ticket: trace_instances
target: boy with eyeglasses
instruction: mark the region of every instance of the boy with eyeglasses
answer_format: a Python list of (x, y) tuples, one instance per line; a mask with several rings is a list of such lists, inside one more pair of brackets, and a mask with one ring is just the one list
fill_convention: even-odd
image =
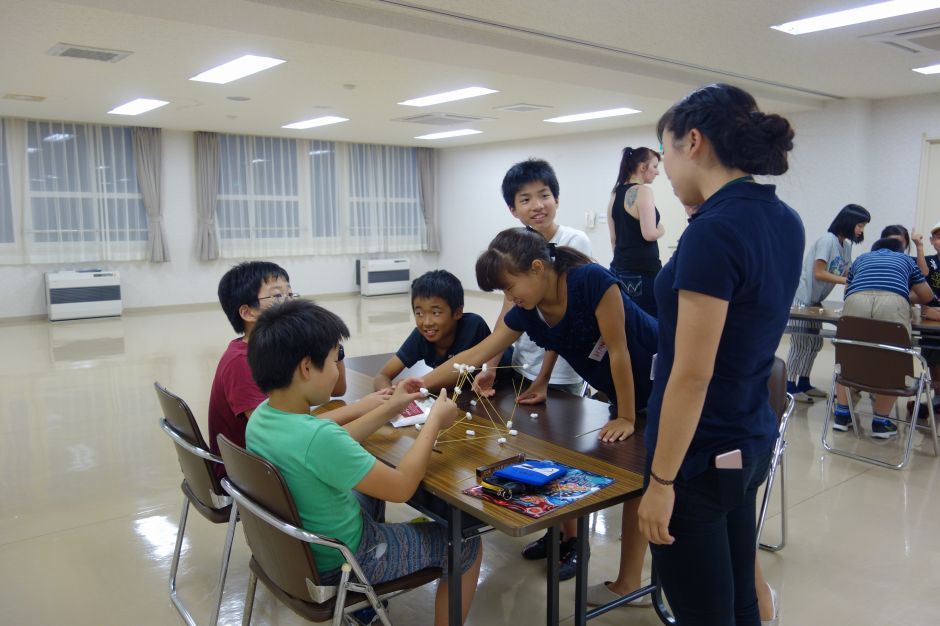
[[(238, 264), (227, 271), (219, 282), (218, 297), (223, 310), (238, 336), (230, 342), (219, 361), (211, 387), (208, 412), (209, 441), (211, 452), (219, 454), (217, 436), (222, 433), (236, 445), (245, 447), (245, 430), (254, 409), (267, 398), (252, 378), (247, 356), (248, 341), (253, 328), (261, 313), (277, 304), (297, 298), (299, 294), (292, 292), (287, 272), (277, 264), (265, 261), (249, 261)], [(391, 394), (389, 389), (370, 394), (358, 402), (324, 413), (320, 415), (342, 425), (363, 415), (383, 402)], [(339, 375), (330, 395), (337, 396), (346, 393), (345, 366), (339, 362)], [(224, 466), (215, 463), (215, 472), (220, 478), (226, 475)]]

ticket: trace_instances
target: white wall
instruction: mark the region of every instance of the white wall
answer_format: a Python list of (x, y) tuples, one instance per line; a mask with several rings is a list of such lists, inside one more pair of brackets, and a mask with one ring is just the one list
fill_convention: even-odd
[[(215, 302), (219, 277), (239, 259), (224, 259), (208, 262), (199, 261), (195, 248), (196, 216), (193, 177), (193, 133), (181, 131), (163, 131), (163, 154), (164, 176), (162, 187), (165, 226), (171, 261), (163, 264), (140, 262), (111, 262), (58, 265), (0, 266), (0, 284), (5, 285), (5, 297), (0, 300), (0, 319), (4, 318), (44, 314), (46, 309), (42, 272), (69, 267), (105, 267), (118, 270), (121, 274), (124, 307), (131, 308)], [(355, 255), (272, 258), (286, 269), (291, 276), (292, 288), (305, 295), (355, 292)], [(411, 258), (413, 275), (437, 266), (438, 254), (395, 254)]]
[[(854, 100), (833, 102), (821, 109), (787, 115), (797, 132), (788, 174), (766, 180), (777, 184), (779, 196), (801, 214), (810, 243), (825, 232), (838, 210), (847, 203), (859, 203), (874, 214), (865, 242), (855, 254), (865, 251), (885, 225), (897, 223), (913, 226), (923, 135), (940, 137), (940, 94), (928, 96), (878, 101)], [(606, 225), (598, 223), (594, 229), (585, 229), (583, 213), (588, 210), (604, 213), (624, 145), (658, 147), (653, 127), (588, 134), (443, 150), (441, 173), (442, 204), (445, 209), (442, 263), (461, 278), (469, 289), (474, 286), (473, 263), (497, 231), (517, 224), (503, 203), (498, 187), (506, 170), (514, 163), (533, 155), (547, 160), (554, 166), (560, 182), (559, 222), (586, 230), (592, 240), (595, 258), (607, 265), (612, 257)], [(685, 224), (684, 211), (672, 192), (666, 176), (661, 174), (654, 185), (655, 198), (668, 233), (659, 246), (664, 261)], [(925, 221), (932, 224), (940, 219), (940, 207), (932, 208)]]

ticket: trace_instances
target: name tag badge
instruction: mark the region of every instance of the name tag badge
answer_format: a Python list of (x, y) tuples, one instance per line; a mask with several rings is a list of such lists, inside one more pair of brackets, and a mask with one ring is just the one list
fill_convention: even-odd
[(607, 347), (602, 337), (598, 339), (598, 340), (589, 355), (589, 359), (597, 361), (601, 361), (607, 353)]

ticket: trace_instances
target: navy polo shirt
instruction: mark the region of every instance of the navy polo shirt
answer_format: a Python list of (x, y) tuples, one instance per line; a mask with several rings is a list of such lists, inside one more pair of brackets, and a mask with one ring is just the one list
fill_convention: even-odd
[(651, 459), (655, 448), (664, 391), (670, 375), (674, 358), (679, 289), (709, 295), (729, 302), (727, 317), (716, 355), (713, 377), (708, 387), (700, 421), (679, 472), (688, 479), (711, 467), (714, 455), (741, 448), (745, 464), (770, 449), (777, 436), (777, 418), (769, 403), (768, 381), (775, 354), (789, 316), (789, 311), (800, 277), (805, 238), (800, 216), (776, 196), (774, 186), (741, 181), (720, 189), (702, 204), (681, 236), (676, 252), (655, 280), (655, 294), (659, 311), (659, 344), (652, 392), (649, 403), (645, 443)]

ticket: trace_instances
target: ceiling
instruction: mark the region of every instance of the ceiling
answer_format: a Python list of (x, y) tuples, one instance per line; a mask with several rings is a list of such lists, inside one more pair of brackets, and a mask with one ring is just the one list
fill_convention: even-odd
[[(0, 0), (0, 115), (9, 116), (404, 145), (459, 146), (652, 124), (671, 103), (701, 83), (728, 81), (752, 91), (766, 109), (783, 112), (813, 109), (840, 98), (882, 98), (940, 92), (940, 75), (923, 77), (910, 68), (940, 62), (940, 50), (912, 53), (873, 40), (872, 34), (940, 23), (940, 10), (797, 37), (769, 29), (770, 25), (860, 4), (867, 0), (790, 0), (783, 2), (744, 0), (657, 0), (207, 0)], [(226, 85), (195, 83), (187, 78), (216, 65), (248, 53), (284, 58), (288, 63)], [(491, 87), (500, 93), (426, 108), (402, 107), (398, 101), (472, 85)], [(59, 42), (133, 52), (121, 62), (109, 63), (50, 56), (46, 52)], [(560, 125), (545, 123), (544, 118), (624, 106), (644, 111), (631, 116)], [(139, 96), (167, 100), (172, 104), (137, 117), (109, 116), (107, 110)], [(445, 113), (480, 117), (479, 121), (444, 128), (394, 120), (424, 113)], [(281, 125), (323, 115), (348, 117), (350, 122), (301, 131), (283, 130)], [(463, 127), (478, 129), (482, 134), (433, 142), (413, 139), (417, 135)], [(517, 103), (544, 105), (549, 109), (519, 113), (499, 109)], [(43, 96), (42, 103), (2, 99), (6, 93)], [(251, 98), (238, 103), (228, 97)]]

